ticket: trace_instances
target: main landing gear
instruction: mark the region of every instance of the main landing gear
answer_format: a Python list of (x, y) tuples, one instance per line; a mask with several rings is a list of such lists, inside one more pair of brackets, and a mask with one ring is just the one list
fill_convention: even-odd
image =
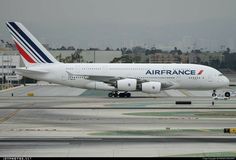
[(127, 97), (127, 98), (131, 97), (131, 93), (126, 92), (122, 93), (117, 92), (119, 91), (116, 91), (108, 93), (108, 97), (118, 97), (122, 98)]

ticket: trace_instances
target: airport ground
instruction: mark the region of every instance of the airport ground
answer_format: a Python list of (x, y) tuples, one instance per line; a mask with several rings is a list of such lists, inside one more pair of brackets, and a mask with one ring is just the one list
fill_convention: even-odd
[[(224, 133), (224, 128), (236, 127), (236, 97), (232, 96), (230, 100), (215, 100), (214, 107), (212, 104), (211, 91), (198, 91), (176, 90), (164, 91), (156, 95), (150, 95), (139, 93), (133, 93), (132, 98), (108, 98), (106, 91), (96, 91), (65, 87), (58, 85), (26, 85), (0, 92), (0, 156), (21, 156), (39, 156), (87, 157), (96, 156), (94, 157), (145, 156), (185, 156), (236, 157), (236, 134)], [(176, 104), (175, 101), (191, 101), (191, 104)], [(34, 93), (34, 96), (27, 96), (28, 93)], [(230, 90), (236, 90), (236, 87), (231, 87)]]

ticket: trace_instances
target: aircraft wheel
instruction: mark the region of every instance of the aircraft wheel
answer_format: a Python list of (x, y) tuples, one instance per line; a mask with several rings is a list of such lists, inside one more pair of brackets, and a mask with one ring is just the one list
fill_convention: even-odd
[(111, 91), (109, 94), (108, 92), (108, 97), (113, 97), (113, 93)]
[(125, 93), (119, 93), (119, 97), (121, 98), (125, 97)]
[(114, 97), (118, 97), (120, 95), (117, 93), (118, 92), (114, 93)]
[(131, 97), (131, 93), (126, 93), (126, 97), (128, 98)]
[(215, 97), (216, 95), (216, 93), (212, 93), (212, 97)]
[(216, 97), (217, 95), (216, 94), (216, 90), (213, 90), (212, 97)]
[(230, 93), (229, 92), (225, 92), (225, 97), (230, 97)]

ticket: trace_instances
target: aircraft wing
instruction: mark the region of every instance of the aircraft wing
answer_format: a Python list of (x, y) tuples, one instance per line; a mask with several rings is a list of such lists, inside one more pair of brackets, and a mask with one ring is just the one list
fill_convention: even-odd
[[(93, 75), (86, 75), (74, 74), (67, 71), (68, 75), (71, 76), (84, 76), (85, 78), (86, 79), (96, 81), (103, 82), (109, 84), (113, 86), (116, 85), (116, 81), (118, 80), (127, 79), (135, 79), (137, 80), (137, 84), (140, 84), (146, 82), (150, 82), (150, 80), (140, 79), (133, 77), (123, 77), (109, 76)], [(166, 88), (170, 87), (174, 85), (175, 84), (169, 81), (166, 81), (168, 82), (162, 83), (162, 88)]]
[[(137, 84), (140, 84), (146, 82), (150, 82), (150, 80), (140, 79), (139, 79), (132, 77), (120, 77), (104, 76), (87, 76), (86, 79), (97, 81), (103, 82), (109, 84), (113, 86), (115, 85), (117, 80), (125, 79), (129, 78), (127, 79), (135, 79), (137, 80)], [(165, 81), (167, 82), (161, 83), (162, 85), (163, 90), (165, 88), (166, 88), (170, 87), (174, 85), (175, 84), (170, 81)]]
[(114, 83), (118, 80), (123, 79), (122, 77), (118, 77), (108, 76), (87, 76), (86, 79), (97, 81), (100, 81), (105, 83), (109, 83), (113, 84)]
[(110, 84), (113, 84), (118, 80), (130, 78), (128, 79), (137, 79), (138, 81), (138, 83), (148, 82), (145, 80), (143, 80), (132, 77), (123, 77), (109, 76), (93, 75), (87, 75), (89, 74), (84, 75), (83, 73), (83, 75), (79, 74), (75, 74), (68, 71), (65, 72), (67, 72), (69, 76), (84, 76), (85, 78), (86, 79), (91, 80), (98, 81)]
[(114, 84), (117, 80), (128, 79), (126, 78), (131, 79), (137, 79), (139, 85), (139, 83), (148, 82), (145, 80), (143, 80), (132, 77), (121, 77), (107, 76), (94, 76), (90, 75), (92, 76), (87, 76), (86, 80), (87, 79), (97, 81), (99, 81), (110, 84)]

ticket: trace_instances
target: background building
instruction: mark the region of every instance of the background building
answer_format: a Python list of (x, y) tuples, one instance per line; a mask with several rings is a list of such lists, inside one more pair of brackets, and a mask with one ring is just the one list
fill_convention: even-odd
[(22, 66), (23, 63), (19, 55), (14, 53), (16, 52), (14, 51), (0, 51), (0, 78), (1, 84), (6, 83), (15, 83), (19, 82), (22, 78), (23, 77), (15, 74), (15, 73), (12, 69)]
[(110, 63), (113, 59), (117, 57), (121, 57), (122, 55), (121, 51), (113, 51), (95, 50), (50, 50), (50, 53), (59, 61), (69, 63), (80, 63), (78, 62), (85, 63)]
[(174, 53), (175, 54), (171, 53), (153, 53), (155, 54), (150, 54), (149, 57), (149, 63), (187, 63), (189, 62), (189, 58), (188, 54), (184, 53), (180, 54)]

